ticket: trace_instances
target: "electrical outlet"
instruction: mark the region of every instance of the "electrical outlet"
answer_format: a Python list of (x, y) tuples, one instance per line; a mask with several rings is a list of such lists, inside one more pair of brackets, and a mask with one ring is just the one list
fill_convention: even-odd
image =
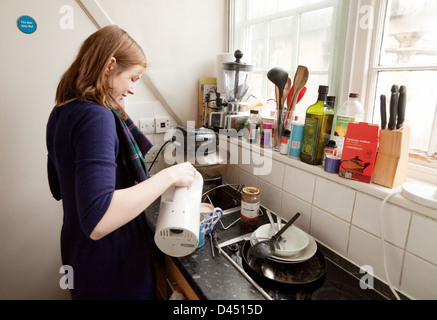
[(155, 133), (155, 122), (153, 118), (144, 118), (139, 120), (139, 127), (140, 131), (144, 134), (151, 134)]
[(168, 117), (165, 117), (161, 118), (155, 118), (155, 127), (156, 133), (165, 133), (170, 127), (170, 120)]
[[(146, 163), (151, 163), (157, 157), (158, 153), (160, 147), (156, 146), (153, 146), (145, 156), (145, 159)], [(160, 160), (158, 159), (155, 161), (157, 162)]]

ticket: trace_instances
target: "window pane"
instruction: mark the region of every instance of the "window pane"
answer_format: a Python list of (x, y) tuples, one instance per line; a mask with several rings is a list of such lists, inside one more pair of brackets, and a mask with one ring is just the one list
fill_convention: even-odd
[(315, 11), (302, 15), (301, 22), (301, 29), (299, 45), (299, 64), (310, 66), (313, 69), (318, 69), (327, 70), (329, 67), (330, 53), (332, 33), (331, 29), (333, 13), (333, 7), (328, 8)]
[(272, 14), (276, 12), (276, 1), (274, 0), (264, 1), (266, 0), (247, 0), (247, 19), (254, 19)]
[(278, 11), (282, 11), (294, 9), (299, 8), (305, 5), (310, 5), (315, 4), (324, 0), (278, 0)]
[(275, 67), (280, 66), (289, 71), (292, 67), (292, 54), (293, 42), (292, 44), (293, 19), (292, 17), (288, 18), (272, 21), (271, 26), (270, 51), (270, 62), (269, 67)]
[(264, 69), (268, 68), (268, 60), (269, 62), (268, 53), (268, 40), (268, 26), (266, 22), (261, 24), (250, 26), (249, 39), (250, 43), (248, 52), (244, 53), (246, 57), (247, 61), (254, 65), (255, 69)]
[(437, 64), (437, 0), (393, 0), (391, 6), (388, 29), (385, 30), (380, 60), (380, 65), (401, 65), (408, 64), (412, 65), (427, 64)]
[[(307, 91), (301, 101), (296, 107), (296, 115), (298, 115), (300, 120), (304, 120), (305, 118), (307, 108), (317, 102), (318, 94), (318, 89), (320, 85), (328, 85), (328, 75), (314, 75), (310, 74), (306, 87), (307, 87)], [(331, 90), (328, 95), (333, 95)], [(295, 74), (291, 74), (292, 80)], [(337, 104), (338, 106), (338, 101)]]
[(433, 122), (437, 104), (437, 91), (434, 89), (437, 82), (437, 71), (411, 71), (409, 72), (380, 72), (378, 76), (377, 93), (377, 97), (375, 103), (375, 109), (373, 123), (380, 123), (380, 95), (385, 94), (387, 98), (387, 122), (389, 118), (389, 110), (392, 84), (407, 86), (407, 101), (406, 120), (411, 128), (410, 148), (416, 150), (427, 152), (429, 146)]

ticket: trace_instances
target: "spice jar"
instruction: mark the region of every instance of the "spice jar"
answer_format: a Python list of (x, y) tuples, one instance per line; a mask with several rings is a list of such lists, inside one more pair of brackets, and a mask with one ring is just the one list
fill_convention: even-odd
[(256, 225), (258, 221), (258, 216), (260, 200), (260, 192), (258, 188), (250, 187), (246, 187), (242, 190), (241, 201), (241, 221), (243, 226), (251, 227)]

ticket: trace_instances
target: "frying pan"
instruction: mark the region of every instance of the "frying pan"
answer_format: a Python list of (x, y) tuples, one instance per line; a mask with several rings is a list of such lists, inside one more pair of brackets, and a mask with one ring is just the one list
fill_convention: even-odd
[[(243, 262), (243, 266), (246, 272), (250, 274), (254, 278), (273, 284), (279, 284), (288, 286), (303, 285), (313, 283), (325, 276), (326, 270), (326, 261), (322, 253), (318, 250), (312, 258), (302, 263), (288, 264), (273, 261), (269, 259), (255, 259), (251, 266), (249, 262), (252, 258), (249, 252), (249, 248), (251, 247), (250, 241), (246, 241), (243, 245), (242, 250)], [(275, 271), (273, 278), (266, 277), (262, 270), (263, 266)]]

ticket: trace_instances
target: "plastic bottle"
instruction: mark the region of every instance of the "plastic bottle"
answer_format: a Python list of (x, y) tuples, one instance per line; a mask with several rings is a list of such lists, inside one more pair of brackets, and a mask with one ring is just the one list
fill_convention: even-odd
[(332, 124), (334, 116), (333, 110), (326, 105), (326, 99), (329, 88), (328, 86), (319, 86), (319, 95), (316, 103), (308, 108), (306, 114), (303, 138), (302, 141), (301, 156), (301, 160), (306, 163), (314, 165), (318, 165), (322, 164), (326, 137), (329, 137), (332, 129)]
[(290, 130), (285, 130), (282, 136), (281, 140), (280, 153), (286, 155), (287, 155), (289, 150), (290, 134), (291, 134)]
[(289, 155), (292, 158), (296, 159), (300, 159), (303, 134), (304, 128), (304, 123), (303, 121), (299, 121), (298, 117), (296, 116), (294, 121), (292, 122), (291, 133), (291, 137)]
[(335, 129), (333, 137), (337, 144), (338, 150), (338, 156), (341, 157), (344, 144), (344, 140), (346, 135), (348, 124), (352, 122), (362, 122), (364, 119), (364, 108), (358, 100), (359, 95), (355, 93), (349, 93), (349, 99), (341, 105), (337, 112), (334, 122), (334, 127)]
[(258, 130), (260, 122), (260, 119), (258, 110), (251, 110), (250, 112), (250, 116), (248, 120), (248, 124), (247, 129), (248, 129), (247, 138), (247, 142), (254, 144), (258, 143)]
[(261, 147), (266, 148), (272, 148), (272, 140), (273, 124), (271, 123), (264, 123), (262, 124), (261, 133), (261, 140), (260, 138)]

